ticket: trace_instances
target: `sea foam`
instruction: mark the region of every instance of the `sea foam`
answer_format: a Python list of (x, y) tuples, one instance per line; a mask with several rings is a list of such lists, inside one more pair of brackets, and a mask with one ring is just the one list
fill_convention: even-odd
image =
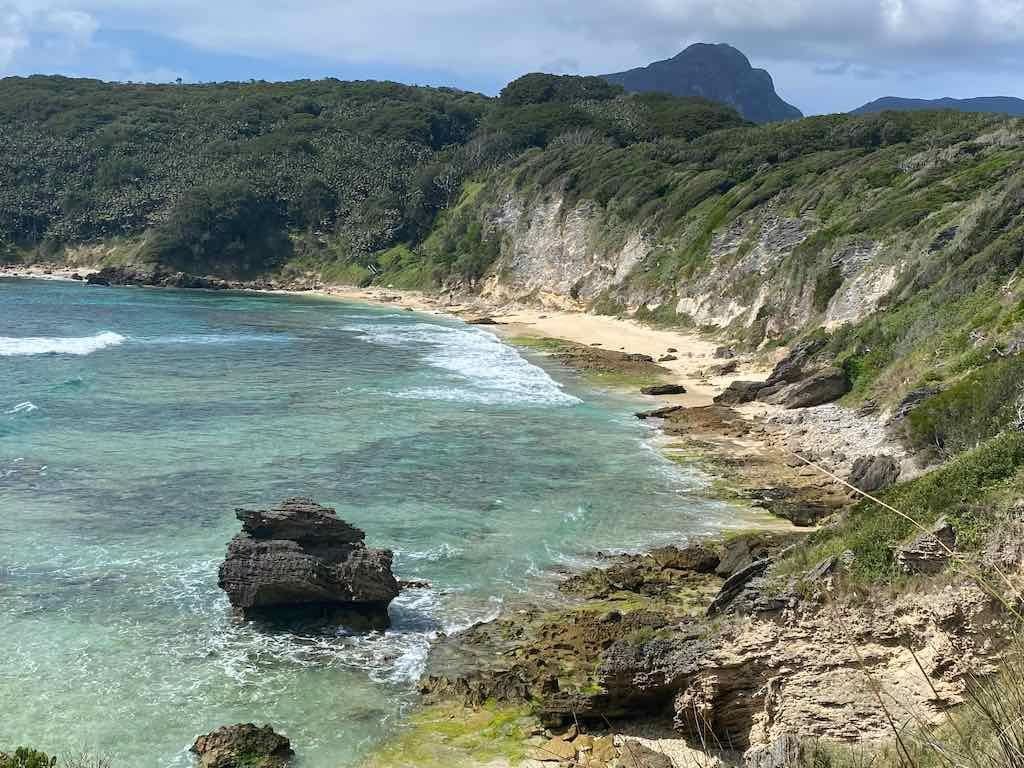
[(395, 347), (423, 346), (427, 348), (423, 361), (430, 366), (452, 375), (454, 381), (440, 386), (417, 387), (392, 393), (397, 399), (442, 400), (486, 404), (515, 404), (519, 403), (568, 405), (581, 403), (579, 399), (562, 391), (561, 386), (542, 369), (526, 360), (513, 348), (503, 343), (493, 334), (475, 328), (455, 328), (423, 323), (405, 324), (363, 324), (346, 326), (345, 330), (356, 332), (371, 343)]
[(83, 337), (0, 337), (0, 356), (27, 356), (47, 354), (87, 355), (105, 348), (122, 344), (125, 340), (124, 336), (114, 332), (104, 331), (93, 336)]

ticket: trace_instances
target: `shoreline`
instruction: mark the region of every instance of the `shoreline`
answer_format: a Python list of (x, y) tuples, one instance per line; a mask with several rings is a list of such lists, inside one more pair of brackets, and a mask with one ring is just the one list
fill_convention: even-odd
[(324, 286), (310, 291), (277, 291), (281, 293), (314, 294), (338, 299), (444, 315), (465, 321), (471, 318), (491, 318), (495, 323), (481, 326), (508, 341), (517, 338), (554, 339), (614, 352), (648, 355), (669, 372), (669, 379), (686, 387), (686, 394), (654, 397), (638, 395), (660, 405), (707, 406), (735, 379), (764, 379), (772, 367), (745, 354), (731, 358), (736, 364), (736, 370), (723, 374), (709, 370), (728, 361), (724, 358), (715, 358), (715, 352), (724, 345), (692, 331), (659, 329), (644, 325), (632, 319), (572, 311), (494, 304), (475, 297), (465, 301), (448, 301), (420, 292), (370, 287)]

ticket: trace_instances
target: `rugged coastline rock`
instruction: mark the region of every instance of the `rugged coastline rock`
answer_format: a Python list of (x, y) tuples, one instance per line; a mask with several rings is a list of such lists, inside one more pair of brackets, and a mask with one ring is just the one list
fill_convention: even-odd
[(685, 386), (678, 384), (659, 384), (642, 387), (641, 394), (652, 396), (664, 396), (685, 394), (687, 391)]
[(886, 455), (879, 455), (867, 457), (861, 457), (854, 461), (850, 476), (850, 483), (860, 490), (870, 494), (887, 488), (895, 484), (900, 474), (900, 466), (892, 456)]
[(235, 510), (244, 530), (229, 543), (226, 559), (219, 568), (219, 586), (227, 592), (232, 606), (244, 617), (284, 622), (311, 621), (345, 624), (357, 629), (382, 629), (388, 626), (388, 604), (399, 594), (400, 586), (392, 572), (392, 553), (387, 550), (366, 548), (364, 532), (337, 517), (335, 510), (323, 507), (308, 498), (292, 498), (269, 510)]
[(269, 724), (261, 728), (251, 723), (220, 727), (211, 733), (197, 737), (190, 751), (197, 756), (200, 768), (284, 768), (293, 755), (289, 739), (275, 732)]

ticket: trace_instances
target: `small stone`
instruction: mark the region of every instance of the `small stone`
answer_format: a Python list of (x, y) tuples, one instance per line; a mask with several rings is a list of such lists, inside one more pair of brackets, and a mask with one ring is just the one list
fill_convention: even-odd
[(944, 516), (926, 530), (897, 547), (895, 553), (896, 564), (905, 572), (912, 574), (937, 574), (944, 569), (950, 558), (950, 553), (956, 545), (956, 531)]
[(609, 763), (617, 757), (617, 751), (614, 744), (613, 738), (610, 736), (596, 737), (593, 741), (591, 753), (592, 759), (603, 763)]
[(576, 755), (576, 750), (574, 746), (565, 740), (556, 736), (543, 745), (538, 749), (539, 755), (547, 755), (545, 756), (539, 756), (536, 758), (546, 762), (552, 762), (573, 761)]
[(578, 728), (576, 724), (572, 724), (563, 732), (559, 734), (559, 737), (566, 741), (571, 741), (576, 738), (579, 734)]
[(586, 734), (581, 734), (574, 739), (573, 744), (577, 751), (582, 752), (593, 751), (594, 741), (595, 741), (593, 736)]

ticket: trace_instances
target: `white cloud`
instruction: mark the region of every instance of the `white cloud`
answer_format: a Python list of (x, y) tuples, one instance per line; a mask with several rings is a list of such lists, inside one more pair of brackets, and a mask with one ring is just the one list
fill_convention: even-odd
[[(453, 78), (503, 80), (536, 68), (604, 72), (640, 65), (675, 53), (689, 42), (731, 42), (774, 73), (784, 97), (787, 89), (812, 97), (815, 87), (831, 91), (817, 96), (822, 105), (804, 102), (800, 106), (831, 109), (829, 100), (845, 89), (852, 95), (889, 87), (911, 93), (915, 76), (939, 88), (942, 73), (978, 93), (993, 92), (987, 84), (1016, 82), (1007, 76), (1024, 67), (1024, 0), (523, 0), (513, 3), (503, 0), (306, 0), (282, 4), (279, 0), (105, 0), (14, 0), (14, 6), (0, 1), (0, 68), (25, 70), (26, 62), (41, 62), (40, 50), (61, 47), (84, 68), (85, 50), (95, 55), (97, 30), (146, 33), (169, 38), (218, 54), (250, 56), (267, 61), (313, 57), (344, 73), (345, 64), (370, 63), (385, 77), (414, 69), (452, 73)], [(107, 56), (100, 56), (107, 72), (126, 72)]]

